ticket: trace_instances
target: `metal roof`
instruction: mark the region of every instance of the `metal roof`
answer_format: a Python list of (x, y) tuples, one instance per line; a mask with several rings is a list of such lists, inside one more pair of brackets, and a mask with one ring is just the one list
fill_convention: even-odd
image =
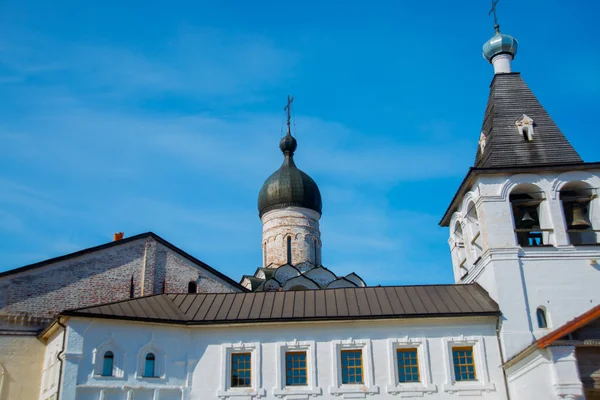
[(61, 315), (99, 318), (120, 319), (193, 325), (202, 324), (301, 321), (411, 318), (492, 315), (500, 315), (499, 307), (477, 283), (466, 285), (439, 285), (348, 288), (299, 291), (235, 293), (219, 294), (214, 293), (198, 294), (164, 294), (133, 299), (96, 306), (64, 311)]
[[(495, 74), (490, 87), (490, 92), (483, 122), (482, 131), (486, 136), (486, 145), (482, 154), (478, 148), (474, 167), (481, 168), (578, 163), (584, 162), (524, 81), (519, 73)], [(524, 114), (533, 119), (534, 123), (534, 138), (529, 142), (520, 135), (515, 122)]]

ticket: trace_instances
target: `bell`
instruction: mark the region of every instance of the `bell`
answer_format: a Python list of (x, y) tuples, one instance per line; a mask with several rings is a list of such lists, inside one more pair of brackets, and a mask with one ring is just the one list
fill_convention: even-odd
[(574, 203), (572, 210), (572, 222), (570, 228), (575, 229), (587, 229), (592, 227), (591, 223), (586, 212), (584, 212), (582, 205), (578, 203)]
[(534, 218), (532, 218), (528, 210), (525, 210), (524, 214), (520, 222), (520, 225), (525, 229), (529, 229), (534, 228), (532, 227), (537, 224)]

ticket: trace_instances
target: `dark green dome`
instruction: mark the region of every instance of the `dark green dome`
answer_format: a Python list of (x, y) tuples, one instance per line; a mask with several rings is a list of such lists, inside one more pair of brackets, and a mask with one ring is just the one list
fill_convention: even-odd
[(301, 207), (313, 210), (321, 214), (322, 210), (322, 201), (319, 189), (315, 181), (302, 171), (297, 168), (293, 159), (293, 155), (297, 145), (295, 138), (289, 133), (280, 141), (280, 148), (284, 154), (284, 161), (281, 167), (268, 178), (263, 185), (260, 191), (258, 201), (258, 208), (260, 216), (271, 210), (288, 207)]

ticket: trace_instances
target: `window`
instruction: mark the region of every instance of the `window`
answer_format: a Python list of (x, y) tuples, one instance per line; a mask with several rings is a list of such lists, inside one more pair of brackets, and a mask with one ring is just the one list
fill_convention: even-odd
[(362, 354), (362, 350), (341, 350), (342, 376), (342, 384), (363, 384), (363, 371)]
[(277, 367), (275, 377), (276, 386), (273, 390), (273, 394), (278, 398), (289, 399), (296, 395), (299, 398), (307, 398), (322, 394), (322, 390), (317, 384), (317, 375), (316, 377), (317, 364), (316, 345), (314, 341), (299, 341), (295, 340), (290, 342), (277, 342), (276, 360), (273, 360)]
[(188, 284), (188, 293), (193, 294), (197, 293), (197, 283), (194, 281), (190, 281)]
[(453, 361), (455, 381), (471, 381), (476, 380), (476, 373), (474, 361), (473, 351), (473, 347), (454, 347), (452, 350)]
[(307, 385), (307, 353), (303, 351), (301, 352), (289, 352), (285, 354), (286, 360), (286, 386), (303, 385)]
[(417, 354), (417, 349), (413, 348), (411, 349), (397, 349), (397, 356), (398, 378), (400, 383), (407, 382), (420, 382), (419, 369)]
[(152, 353), (148, 353), (145, 358), (144, 372), (143, 376), (146, 377), (156, 377), (155, 372), (156, 358), (154, 354)]
[(537, 321), (538, 325), (539, 328), (544, 329), (548, 327), (545, 310), (542, 308), (538, 308), (536, 312)]
[(292, 245), (291, 243), (292, 239), (289, 235), (287, 238), (287, 263), (290, 265), (292, 265)]
[(108, 351), (104, 354), (103, 361), (103, 366), (101, 375), (104, 376), (113, 376), (114, 354), (112, 351)]
[(231, 356), (231, 387), (251, 387), (251, 353), (233, 353)]

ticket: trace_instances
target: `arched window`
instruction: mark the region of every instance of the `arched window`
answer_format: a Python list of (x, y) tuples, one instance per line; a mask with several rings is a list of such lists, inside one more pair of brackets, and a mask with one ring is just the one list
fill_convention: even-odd
[(102, 376), (113, 376), (114, 356), (113, 352), (111, 351), (107, 351), (104, 355), (103, 361)]
[(287, 238), (287, 263), (290, 265), (292, 265), (292, 239), (289, 235)]
[(597, 235), (594, 229), (592, 219), (589, 217), (592, 215), (591, 210), (594, 202), (596, 202), (595, 198), (594, 191), (587, 183), (579, 181), (570, 182), (563, 186), (560, 191), (560, 199), (562, 203), (568, 234), (571, 244), (575, 245), (586, 244), (598, 244), (598, 239)]
[(455, 260), (456, 265), (459, 269), (457, 278), (460, 278), (465, 275), (468, 271), (465, 265), (466, 263), (466, 256), (464, 238), (463, 231), (461, 226), (460, 221), (457, 221), (454, 227), (453, 237), (454, 241), (453, 247), (451, 250)]
[(155, 365), (156, 359), (154, 354), (152, 353), (148, 353), (145, 358), (144, 371), (143, 376), (146, 377), (155, 377)]
[(538, 186), (531, 184), (520, 184), (511, 191), (509, 198), (511, 205), (513, 216), (516, 236), (519, 245), (523, 247), (539, 246), (549, 244), (552, 230), (548, 226), (544, 227), (544, 214), (542, 208), (542, 203), (544, 200), (544, 193)]
[(542, 308), (538, 308), (536, 312), (537, 321), (539, 329), (543, 329), (548, 327), (547, 321), (546, 314), (545, 310)]
[(188, 293), (193, 294), (197, 293), (197, 283), (194, 281), (190, 281), (188, 284)]

